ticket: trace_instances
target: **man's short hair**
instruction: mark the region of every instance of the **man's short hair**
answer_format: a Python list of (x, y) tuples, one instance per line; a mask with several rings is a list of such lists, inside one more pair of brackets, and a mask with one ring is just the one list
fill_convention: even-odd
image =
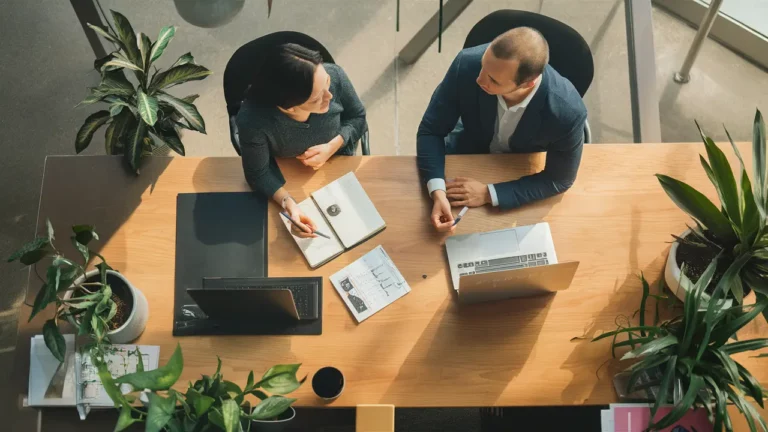
[(518, 27), (501, 34), (492, 41), (490, 47), (494, 56), (503, 60), (516, 60), (519, 64), (515, 79), (515, 83), (519, 85), (533, 79), (542, 73), (549, 60), (549, 51), (548, 44), (543, 36), (538, 30), (528, 27)]

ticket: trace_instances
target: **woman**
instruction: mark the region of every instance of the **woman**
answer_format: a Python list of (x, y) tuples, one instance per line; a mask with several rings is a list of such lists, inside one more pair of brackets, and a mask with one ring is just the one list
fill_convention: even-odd
[(284, 187), (286, 181), (276, 163), (275, 158), (295, 157), (308, 167), (319, 169), (333, 154), (353, 155), (366, 126), (365, 110), (349, 79), (341, 68), (334, 64), (323, 63), (319, 53), (296, 44), (283, 44), (270, 51), (237, 116), (243, 166), (247, 181), (254, 190), (272, 198), (297, 222), (301, 231), (293, 230), (300, 237), (314, 237), (315, 224), (305, 215)]

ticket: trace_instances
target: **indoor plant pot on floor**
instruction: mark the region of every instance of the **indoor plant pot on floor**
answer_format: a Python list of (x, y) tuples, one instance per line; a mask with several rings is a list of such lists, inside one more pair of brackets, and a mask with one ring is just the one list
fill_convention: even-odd
[[(719, 208), (703, 194), (685, 183), (665, 175), (656, 174), (664, 190), (677, 206), (693, 218), (695, 224), (679, 237), (674, 235), (676, 242), (671, 248), (665, 273), (665, 281), (678, 298), (684, 300), (686, 291), (715, 257), (720, 257), (719, 264), (714, 276), (714, 283), (707, 287), (703, 297), (705, 303), (715, 286), (723, 286), (723, 302), (731, 299), (742, 305), (744, 295), (753, 290), (758, 300), (768, 298), (768, 230), (765, 225), (768, 212), (768, 175), (766, 171), (766, 148), (765, 125), (761, 115), (757, 110), (753, 124), (753, 173), (751, 181), (747, 172), (739, 149), (731, 139), (731, 145), (740, 165), (739, 174), (735, 176), (723, 151), (699, 128), (708, 158), (700, 157), (701, 165), (717, 192), (720, 203)], [(688, 277), (681, 277), (681, 266)], [(768, 311), (764, 311), (764, 316), (768, 317)]]

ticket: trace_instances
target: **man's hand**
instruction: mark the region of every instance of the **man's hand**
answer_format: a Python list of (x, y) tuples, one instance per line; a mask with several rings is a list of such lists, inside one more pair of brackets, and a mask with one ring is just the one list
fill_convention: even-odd
[(447, 198), (451, 201), (451, 205), (455, 207), (464, 206), (473, 207), (477, 207), (492, 203), (490, 193), (487, 185), (479, 182), (474, 179), (459, 177), (446, 182), (446, 192)]
[(341, 147), (344, 143), (343, 138), (339, 135), (327, 143), (313, 146), (309, 148), (302, 154), (296, 157), (299, 160), (306, 166), (311, 167), (316, 170), (322, 167)]
[(313, 238), (318, 236), (313, 233), (317, 228), (314, 222), (307, 216), (303, 212), (293, 200), (291, 200), (286, 203), (286, 210), (293, 221), (297, 222), (300, 227), (295, 227), (297, 226), (291, 223), (291, 231), (293, 235), (302, 238)]
[(438, 232), (451, 232), (455, 230), (454, 222), (454, 218), (451, 212), (451, 207), (444, 191), (440, 190), (436, 190), (431, 194), (434, 201), (431, 217), (431, 222)]

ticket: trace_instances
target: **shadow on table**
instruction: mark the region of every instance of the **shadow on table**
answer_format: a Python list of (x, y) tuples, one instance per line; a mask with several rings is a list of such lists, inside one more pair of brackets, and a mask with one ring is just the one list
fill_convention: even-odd
[[(46, 219), (50, 219), (56, 233), (56, 246), (63, 255), (76, 259), (79, 255), (69, 240), (72, 224), (92, 224), (99, 235), (99, 240), (88, 245), (91, 250), (101, 253), (105, 245), (110, 244), (112, 258), (105, 256), (108, 263), (118, 271), (124, 270), (125, 263), (116, 258), (125, 256), (124, 242), (117, 237), (125, 238), (126, 234), (116, 235), (121, 227), (131, 216), (142, 201), (142, 197), (148, 189), (150, 195), (155, 183), (171, 162), (172, 157), (158, 157), (145, 160), (139, 176), (127, 172), (120, 156), (47, 157), (38, 220), (37, 233), (42, 236), (46, 231)], [(29, 369), (29, 353), (30, 337), (40, 333), (44, 322), (52, 316), (52, 308), (42, 312), (30, 323), (26, 323), (30, 311), (28, 306), (22, 306), (19, 316), (20, 322), (12, 377), (12, 402), (15, 406), (9, 419), (11, 430), (34, 430), (37, 420), (37, 410), (30, 408), (22, 408), (22, 396), (26, 394)], [(42, 283), (32, 270), (30, 274), (29, 286), (26, 292), (27, 303), (32, 303)], [(40, 263), (39, 272), (44, 272), (45, 263)], [(77, 418), (76, 412), (73, 408), (69, 414)]]
[[(586, 324), (582, 334), (576, 334), (578, 327), (575, 322), (574, 340), (569, 343), (578, 344), (561, 368), (570, 370), (573, 378), (562, 394), (562, 399), (565, 403), (577, 405), (595, 403), (594, 398), (602, 392), (601, 399), (605, 401), (605, 392), (615, 395), (612, 380), (614, 375), (622, 370), (617, 359), (612, 359), (610, 338), (594, 343), (590, 340), (603, 333), (616, 329), (616, 322), (620, 320), (625, 326), (628, 319), (637, 324), (638, 317), (633, 315), (639, 310), (642, 293), (641, 272), (646, 276), (651, 288), (651, 293), (655, 293), (658, 288), (658, 280), (661, 276), (666, 259), (666, 253), (662, 250), (657, 258), (643, 269), (639, 269), (637, 253), (639, 242), (638, 236), (640, 229), (639, 211), (633, 207), (632, 212), (631, 234), (628, 263), (630, 269), (638, 269), (624, 276), (623, 280), (617, 278), (615, 288), (608, 299), (607, 303), (599, 313), (594, 314), (595, 320)], [(646, 320), (653, 320), (653, 308), (649, 307), (646, 313)], [(624, 351), (616, 353), (618, 358)], [(649, 306), (655, 304), (650, 299)], [(591, 367), (600, 364), (599, 368)]]
[[(450, 298), (444, 301), (411, 350), (380, 403), (398, 403), (404, 394), (424, 392), (424, 386), (430, 386), (433, 396), (423, 404), (427, 406), (445, 406), (456, 400), (453, 393), (462, 388), (471, 388), (472, 397), (467, 403), (480, 405), (492, 405), (526, 363), (545, 321), (553, 296), (543, 296), (531, 298), (506, 300), (498, 302), (469, 305), (460, 305)], [(442, 401), (440, 394), (452, 395)]]

